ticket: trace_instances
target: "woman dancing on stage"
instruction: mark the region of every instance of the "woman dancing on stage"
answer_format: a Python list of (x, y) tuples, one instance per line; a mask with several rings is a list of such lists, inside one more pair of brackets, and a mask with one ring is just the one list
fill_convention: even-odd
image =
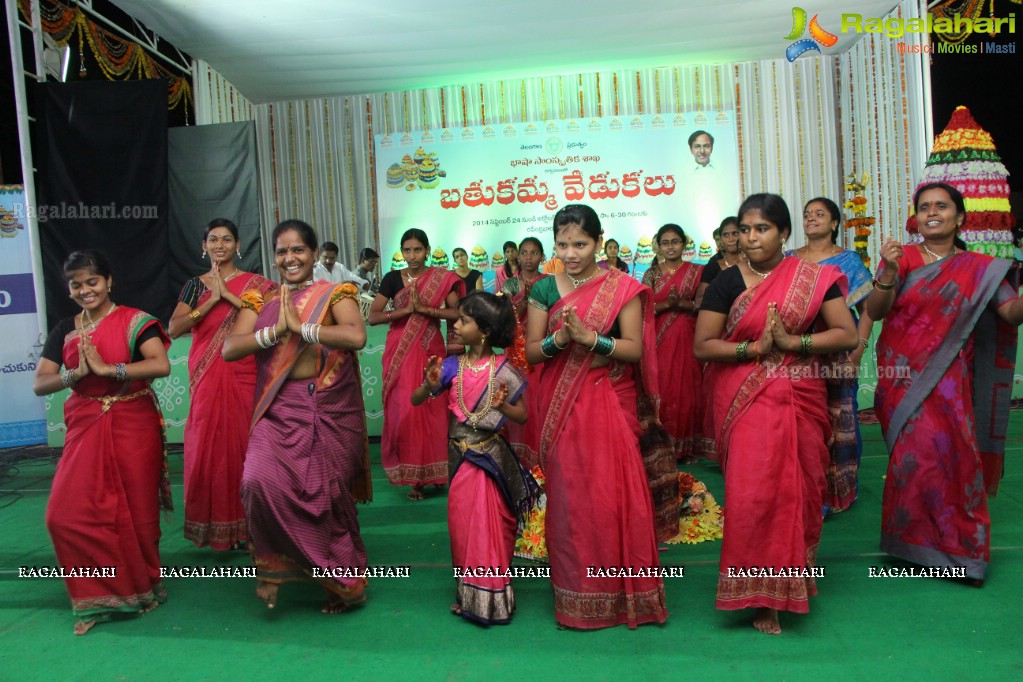
[(967, 218), (963, 194), (946, 183), (928, 183), (919, 188), (914, 196), (918, 231), (924, 242), (909, 247), (891, 239), (880, 248), (883, 264), (866, 305), (872, 318), (885, 320), (877, 344), (878, 383), (874, 402), (890, 456), (883, 496), (881, 550), (925, 567), (962, 568), (969, 579), (982, 583), (990, 557), (991, 522), (987, 497), (995, 495), (1003, 470), (1005, 437), (1016, 353), (1016, 329), (1023, 321), (1023, 298), (1019, 298), (1011, 261), (968, 252), (956, 233)]
[(255, 410), (245, 462), (241, 491), (257, 573), (257, 593), (270, 609), (276, 606), (280, 583), (313, 578), (328, 595), (322, 613), (338, 613), (365, 600), (367, 552), (360, 535), (355, 502), (370, 499), (368, 448), (360, 374), (355, 352), (365, 346), (366, 334), (358, 304), (358, 287), (352, 283), (335, 284), (312, 279), (318, 244), (313, 228), (300, 220), (280, 222), (271, 236), (282, 284), (278, 296), (266, 301), (256, 289), (247, 292), (233, 333), (224, 343), (223, 358), (232, 362), (255, 354), (257, 367)]
[[(429, 239), (423, 230), (412, 228), (401, 236), (401, 251), (409, 267), (387, 273), (372, 304), (368, 320), (370, 325), (389, 324), (383, 359), (383, 400), (384, 422), (381, 449), (382, 464), (391, 485), (411, 485), (408, 500), (422, 500), (424, 486), (428, 484), (442, 485), (447, 479), (446, 414), (442, 404), (434, 402), (421, 409), (413, 410), (408, 398), (421, 380), (421, 370), (430, 356), (445, 356), (445, 338), (440, 329), (440, 320), (452, 322), (457, 318), (457, 302), (465, 293), (464, 283), (455, 272), (438, 267), (426, 267), (426, 260), (430, 253)], [(393, 309), (384, 311), (389, 301), (393, 302)]]
[[(815, 558), (822, 526), (822, 508), (831, 426), (819, 357), (856, 348), (856, 328), (845, 302), (845, 277), (837, 268), (783, 256), (783, 244), (791, 233), (790, 211), (782, 198), (772, 194), (754, 194), (745, 200), (739, 210), (740, 246), (749, 262), (725, 270), (712, 281), (703, 299), (695, 334), (696, 358), (714, 363), (711, 406), (718, 453), (724, 473), (728, 521), (722, 544), (716, 606), (725, 610), (757, 608), (753, 626), (766, 634), (780, 634), (778, 610), (807, 613), (809, 596), (816, 595)], [(811, 328), (821, 318), (820, 330)]]
[[(598, 215), (587, 205), (567, 205), (554, 216), (555, 249), (566, 271), (535, 283), (529, 298), (527, 360), (544, 366), (538, 390), (532, 394), (544, 416), (538, 445), (547, 493), (546, 534), (558, 625), (586, 629), (665, 622), (667, 615), (657, 547), (657, 538), (668, 539), (678, 533), (677, 476), (673, 454), (657, 421), (657, 383), (654, 323), (650, 290), (619, 270), (601, 270), (595, 260), (603, 233)], [(589, 575), (590, 567), (613, 567), (611, 574)], [(655, 427), (664, 439), (657, 444), (649, 435)], [(643, 574), (639, 577), (623, 577), (631, 568)], [(618, 437), (593, 437), (596, 429)]]
[(858, 372), (862, 356), (868, 345), (874, 321), (865, 312), (865, 300), (871, 290), (871, 276), (858, 253), (837, 247), (838, 232), (841, 222), (841, 212), (835, 203), (823, 196), (808, 201), (803, 210), (803, 227), (807, 240), (806, 245), (787, 253), (812, 262), (839, 267), (848, 280), (848, 293), (846, 300), (857, 326), (859, 345), (852, 353), (838, 358), (835, 365), (836, 372), (826, 379), (834, 435), (827, 475), (828, 488), (824, 502), (825, 514), (846, 510), (856, 501), (858, 489), (858, 470), (862, 448), (857, 414)]
[[(702, 440), (704, 413), (703, 373), (702, 364), (693, 355), (693, 337), (696, 321), (696, 294), (703, 266), (681, 260), (687, 238), (681, 226), (668, 223), (659, 229), (655, 238), (664, 259), (657, 269), (648, 270), (642, 282), (653, 290), (654, 309), (656, 325), (659, 376), (664, 378), (659, 382), (662, 400), (659, 414), (662, 422), (672, 439), (676, 459), (692, 461)], [(707, 267), (718, 267), (713, 263)]]
[[(64, 406), (66, 429), (65, 445), (54, 478), (45, 518), (59, 565), (68, 570), (79, 568), (103, 573), (64, 578), (77, 619), (73, 632), (83, 636), (97, 623), (120, 613), (142, 615), (166, 600), (159, 553), (160, 527), (159, 511), (172, 509), (161, 413), (149, 381), (171, 373), (166, 349), (171, 344), (156, 318), (140, 310), (115, 304), (110, 297), (114, 282), (108, 260), (99, 251), (88, 250), (71, 253), (63, 265), (71, 297), (83, 312), (60, 322), (48, 335), (33, 385), (36, 395), (48, 395), (69, 387), (72, 391)], [(103, 567), (114, 568), (111, 576)]]
[(199, 547), (209, 545), (213, 550), (243, 549), (248, 538), (240, 491), (241, 479), (253, 407), (256, 370), (255, 360), (250, 357), (232, 364), (226, 363), (222, 356), (223, 345), (244, 305), (241, 298), (247, 291), (258, 291), (264, 299), (277, 290), (276, 285), (258, 274), (243, 271), (233, 263), (240, 250), (237, 227), (228, 219), (213, 219), (207, 226), (202, 245), (203, 255), (211, 260), (211, 269), (207, 274), (193, 278), (185, 284), (169, 324), (171, 339), (191, 332), (192, 343), (189, 355), (190, 407), (184, 434), (185, 537)]

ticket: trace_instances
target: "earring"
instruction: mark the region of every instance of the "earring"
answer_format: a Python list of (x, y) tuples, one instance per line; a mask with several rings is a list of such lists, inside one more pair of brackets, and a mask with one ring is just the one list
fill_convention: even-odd
[(242, 256), (239, 248), (236, 252), (236, 257), (240, 259)]
[(205, 250), (204, 250), (201, 255), (201, 259), (203, 259), (207, 258), (207, 254)]
[(112, 284), (108, 284), (107, 291), (108, 293), (112, 292)]

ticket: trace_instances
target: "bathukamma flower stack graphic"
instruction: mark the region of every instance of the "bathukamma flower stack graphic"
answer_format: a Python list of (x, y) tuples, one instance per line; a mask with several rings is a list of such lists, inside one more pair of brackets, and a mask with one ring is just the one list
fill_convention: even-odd
[[(941, 134), (936, 138), (932, 152), (927, 161), (918, 187), (931, 182), (944, 182), (957, 188), (964, 196), (967, 216), (959, 234), (970, 250), (1001, 258), (1013, 259), (1013, 241), (1011, 231), (1015, 221), (1010, 211), (1009, 198), (1008, 173), (1000, 158), (990, 134), (982, 129), (965, 106), (958, 106), (954, 112), (949, 123)], [(907, 227), (910, 234), (917, 234), (915, 213), (911, 207)]]

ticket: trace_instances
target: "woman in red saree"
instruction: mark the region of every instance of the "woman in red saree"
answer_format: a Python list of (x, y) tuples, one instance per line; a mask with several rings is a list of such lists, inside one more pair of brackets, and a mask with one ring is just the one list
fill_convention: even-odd
[(257, 594), (269, 608), (275, 608), (280, 583), (313, 579), (328, 595), (321, 613), (338, 613), (365, 601), (367, 558), (360, 534), (355, 503), (370, 499), (367, 437), (359, 369), (355, 352), (366, 344), (356, 285), (311, 281), (318, 241), (310, 225), (291, 219), (276, 226), (272, 238), (282, 283), (278, 297), (265, 302), (257, 290), (248, 291), (233, 334), (224, 342), (224, 359), (233, 361), (255, 354), (257, 366), (255, 407), (242, 480), (241, 491), (257, 573)]
[(716, 607), (725, 610), (758, 608), (753, 627), (767, 634), (780, 634), (778, 610), (807, 613), (809, 596), (816, 595), (815, 557), (822, 526), (822, 509), (831, 425), (819, 356), (854, 349), (858, 342), (855, 326), (845, 302), (845, 278), (839, 269), (783, 256), (783, 242), (791, 233), (790, 213), (783, 199), (775, 194), (755, 194), (746, 199), (739, 210), (740, 242), (749, 262), (723, 271), (710, 284), (703, 299), (695, 335), (695, 357), (716, 364), (711, 405), (720, 461), (724, 472), (727, 519), (720, 562)]
[(184, 434), (185, 537), (199, 547), (208, 545), (215, 550), (242, 549), (247, 539), (245, 515), (241, 502), (240, 486), (253, 404), (256, 367), (252, 357), (228, 365), (222, 358), (223, 343), (231, 331), (243, 302), (241, 297), (254, 290), (267, 300), (277, 286), (258, 274), (241, 271), (234, 263), (235, 255), (240, 255), (237, 226), (227, 219), (215, 219), (207, 225), (202, 247), (212, 264), (210, 272), (185, 283), (168, 326), (171, 339), (191, 332), (192, 342), (189, 358), (190, 410)]
[[(426, 267), (426, 260), (430, 253), (428, 236), (421, 230), (413, 228), (402, 234), (401, 248), (408, 267), (385, 274), (370, 310), (368, 321), (370, 325), (389, 324), (383, 359), (383, 402), (384, 422), (381, 446), (382, 464), (391, 485), (412, 485), (408, 500), (422, 500), (424, 485), (443, 485), (447, 480), (447, 416), (443, 405), (434, 400), (421, 409), (413, 409), (409, 398), (421, 381), (421, 371), (430, 356), (445, 356), (445, 338), (440, 329), (440, 320), (454, 321), (457, 316), (457, 301), (465, 294), (464, 283), (455, 272), (437, 267)], [(393, 303), (393, 310), (385, 310), (389, 300)]]
[(1012, 262), (966, 251), (956, 234), (966, 217), (965, 203), (959, 190), (942, 182), (920, 186), (914, 197), (921, 244), (906, 247), (891, 239), (881, 249), (883, 264), (866, 305), (871, 318), (885, 320), (877, 345), (878, 382), (874, 404), (891, 457), (883, 495), (881, 549), (894, 556), (935, 569), (934, 575), (983, 581), (990, 556), (991, 524), (987, 496), (995, 496), (1002, 473), (1005, 439), (1016, 352), (1016, 328), (1023, 320), (1023, 301), (1007, 277)]
[(664, 622), (667, 615), (657, 541), (678, 534), (677, 473), (667, 436), (657, 421), (658, 404), (652, 304), (649, 289), (618, 270), (600, 270), (595, 259), (602, 233), (599, 217), (588, 205), (568, 205), (554, 217), (555, 247), (565, 272), (539, 281), (531, 290), (526, 354), (530, 363), (545, 365), (539, 386), (531, 399), (539, 401), (543, 421), (538, 444), (547, 493), (546, 534), (558, 625), (582, 629)]
[(682, 260), (682, 254), (688, 239), (680, 226), (668, 223), (659, 229), (655, 238), (663, 259), (658, 268), (648, 270), (642, 282), (653, 290), (656, 337), (661, 396), (660, 420), (671, 437), (677, 460), (692, 460), (697, 452), (703, 428), (705, 398), (702, 388), (702, 363), (697, 360), (692, 352), (696, 318), (696, 293), (700, 283), (703, 266)]
[(454, 614), (485, 625), (509, 623), (516, 606), (509, 574), (517, 526), (536, 497), (537, 485), (528, 472), (524, 470), (500, 432), (506, 418), (522, 423), (528, 415), (522, 395), (526, 381), (505, 355), (495, 355), (492, 345), (509, 346), (514, 333), (515, 317), (507, 298), (474, 291), (460, 302), (453, 336), (468, 352), (442, 360), (434, 355), (425, 368), (424, 382), (412, 394), (412, 404), (417, 406), (447, 390), (450, 413), (448, 522), (453, 566), (456, 573), (456, 600), (451, 609)]
[(48, 395), (69, 387), (73, 390), (65, 405), (66, 442), (54, 478), (45, 519), (59, 565), (70, 574), (64, 577), (77, 620), (74, 633), (82, 636), (96, 624), (118, 613), (145, 613), (166, 600), (159, 555), (160, 509), (172, 510), (161, 414), (149, 380), (169, 375), (170, 366), (166, 350), (170, 343), (157, 320), (143, 311), (114, 304), (109, 297), (113, 280), (107, 259), (95, 250), (73, 252), (63, 264), (72, 300), (82, 307), (82, 313), (59, 323), (49, 334), (37, 370), (34, 385), (35, 395)]
[[(513, 344), (506, 350), (506, 354), (514, 365), (535, 385), (539, 385), (539, 373), (542, 369), (542, 365), (533, 366), (528, 363), (525, 355), (528, 302), (529, 295), (536, 282), (545, 277), (539, 270), (540, 263), (544, 260), (544, 250), (541, 242), (536, 237), (525, 237), (518, 247), (518, 274), (505, 280), (501, 290), (503, 294), (510, 297), (517, 320)], [(538, 429), (544, 416), (536, 414), (534, 401), (529, 403), (531, 411), (530, 418), (523, 425), (509, 420), (505, 427), (505, 434), (512, 448), (526, 467), (530, 469), (538, 465), (537, 446)]]

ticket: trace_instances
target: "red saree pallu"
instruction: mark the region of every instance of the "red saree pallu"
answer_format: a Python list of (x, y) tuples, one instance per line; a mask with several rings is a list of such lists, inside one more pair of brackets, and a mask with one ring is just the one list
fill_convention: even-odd
[[(159, 509), (171, 509), (161, 413), (147, 381), (118, 382), (111, 378), (90, 374), (77, 383), (65, 404), (66, 441), (56, 472), (46, 513), (46, 523), (59, 564), (67, 570), (80, 567), (91, 575), (64, 579), (75, 616), (102, 619), (115, 612), (135, 613), (154, 603), (167, 600), (160, 572), (159, 541), (161, 536)], [(109, 364), (130, 363), (140, 333), (159, 322), (145, 312), (119, 305), (89, 334), (101, 357)], [(82, 331), (76, 330), (65, 338), (62, 361), (67, 369), (77, 368)], [(171, 343), (160, 328), (160, 336), (166, 347)]]
[[(670, 436), (677, 459), (688, 459), (698, 452), (704, 425), (703, 369), (693, 352), (696, 315), (675, 309), (655, 316), (657, 357), (661, 400), (659, 416), (662, 424)], [(703, 267), (692, 263), (684, 263), (673, 273), (665, 271), (653, 282), (653, 299), (655, 303), (665, 302), (674, 289), (683, 300), (694, 300)]]
[[(383, 402), (384, 422), (381, 443), (381, 461), (391, 485), (411, 485), (442, 484), (447, 481), (447, 417), (443, 403), (431, 400), (418, 407), (411, 406), (411, 393), (422, 383), (425, 364), (431, 356), (444, 357), (446, 353), (445, 339), (441, 332), (438, 319), (414, 313), (391, 323), (387, 336), (382, 360), (383, 372)], [(431, 267), (393, 297), (396, 310), (407, 306), (412, 287), (416, 288), (421, 302), (430, 307), (441, 307), (448, 294), (454, 290), (461, 298), (464, 294), (464, 282), (452, 271)]]
[[(312, 578), (347, 606), (365, 601), (367, 554), (360, 534), (355, 502), (368, 498), (368, 488), (360, 492), (369, 476), (367, 440), (359, 367), (354, 352), (319, 347), (317, 376), (305, 379), (288, 379), (288, 374), (307, 345), (298, 334), (289, 334), (277, 346), (257, 353), (256, 403), (241, 487), (241, 491), (259, 581), (278, 583)], [(343, 296), (358, 300), (355, 285), (318, 282), (292, 295), (302, 322), (330, 323), (330, 306)], [(275, 298), (261, 308), (256, 327), (271, 326), (278, 318), (279, 299)]]
[[(822, 507), (829, 453), (827, 445), (831, 430), (825, 383), (819, 370), (820, 357), (774, 351), (755, 362), (715, 363), (712, 410), (716, 424), (717, 449), (725, 477), (725, 505), (727, 516), (720, 561), (716, 608), (726, 610), (763, 607), (800, 613), (809, 612), (809, 597), (817, 594), (813, 570), (823, 522)], [(766, 323), (768, 304), (774, 302), (789, 334), (806, 333), (818, 315), (827, 290), (837, 282), (844, 289), (846, 280), (839, 270), (790, 257), (783, 260), (766, 279), (746, 290), (733, 304), (726, 323), (725, 341), (737, 342), (760, 338)]]
[[(635, 366), (616, 362), (593, 369), (593, 354), (585, 347), (574, 343), (545, 364), (538, 398), (544, 415), (539, 445), (547, 493), (546, 534), (557, 623), (570, 627), (587, 629), (665, 621), (667, 614), (657, 548), (657, 532), (678, 534), (677, 481), (673, 454), (664, 437), (648, 467), (640, 443), (649, 436), (640, 425), (640, 418), (656, 424), (657, 389), (652, 308), (649, 289), (619, 271), (612, 270), (563, 297), (549, 310), (549, 334), (559, 327), (561, 308), (573, 304), (586, 327), (608, 334), (624, 304), (637, 295), (643, 302), (643, 360)], [(660, 503), (666, 491), (673, 496), (674, 506)]]
[[(507, 279), (502, 290), (506, 295), (510, 295), (517, 317), (515, 336), (512, 347), (506, 350), (506, 354), (514, 366), (525, 375), (532, 385), (539, 386), (543, 365), (530, 365), (525, 357), (526, 334), (528, 311), (528, 298), (533, 286), (547, 275), (539, 273), (537, 279), (532, 282), (525, 282), (520, 275)], [(542, 423), (543, 416), (536, 411), (536, 401), (527, 400), (527, 411), (529, 415), (525, 424), (508, 421), (505, 427), (505, 435), (513, 450), (525, 467), (530, 470), (539, 464), (538, 445), (539, 428)]]
[[(185, 538), (200, 547), (208, 545), (218, 551), (247, 540), (245, 514), (241, 502), (240, 485), (254, 401), (256, 366), (253, 356), (228, 364), (222, 357), (223, 343), (232, 330), (239, 311), (223, 299), (192, 327), (192, 343), (189, 360), (191, 406), (184, 433)], [(266, 298), (277, 286), (256, 274), (248, 273), (225, 283), (232, 294), (240, 297), (254, 291)], [(197, 301), (200, 305), (212, 295), (207, 289)]]
[[(518, 524), (538, 495), (538, 485), (521, 465), (500, 432), (504, 417), (498, 411), (490, 411), (473, 426), (461, 411), (457, 399), (458, 385), (461, 381), (465, 403), (474, 412), (479, 413), (490, 375), (473, 376), (470, 372), (458, 372), (458, 358), (447, 358), (441, 384), (452, 387), (449, 407), (453, 415), (449, 435), (448, 462), (451, 480), (448, 497), (448, 522), (453, 566), (456, 572), (456, 599), (464, 618), (484, 624), (508, 624), (515, 609), (515, 598), (509, 574)], [(508, 388), (510, 405), (518, 401), (525, 386), (522, 377), (502, 355), (495, 360), (495, 386), (503, 382)]]
[(916, 249), (909, 248), (900, 264), (899, 293), (885, 321), (877, 346), (878, 382), (874, 404), (891, 457), (883, 495), (881, 549), (889, 554), (928, 567), (963, 567), (968, 578), (983, 580), (990, 557), (990, 518), (987, 497), (995, 495), (1002, 473), (1005, 438), (1016, 354), (1016, 328), (1002, 322), (993, 310), (1016, 297), (1016, 289), (1005, 281), (1011, 262), (973, 253), (960, 253), (926, 265)]

